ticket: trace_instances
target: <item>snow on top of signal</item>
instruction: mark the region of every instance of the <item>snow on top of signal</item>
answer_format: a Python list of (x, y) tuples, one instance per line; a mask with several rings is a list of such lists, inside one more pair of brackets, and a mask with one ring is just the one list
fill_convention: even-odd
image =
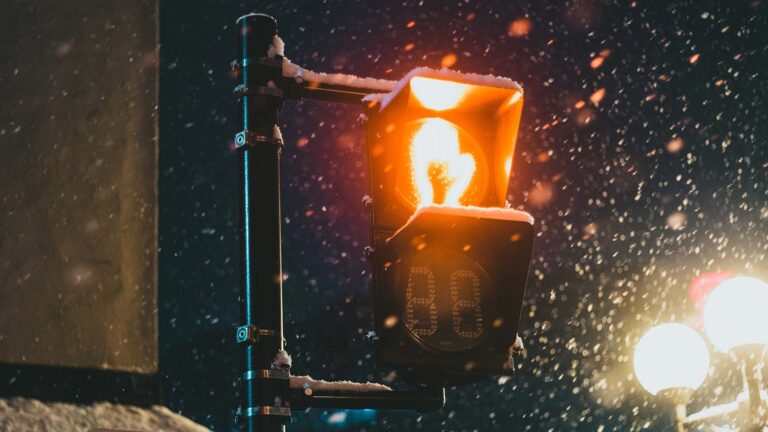
[(420, 67), (412, 70), (401, 79), (396, 84), (388, 93), (367, 95), (364, 100), (381, 102), (381, 110), (385, 107), (405, 88), (409, 85), (411, 79), (415, 77), (419, 77), (439, 79), (458, 82), (466, 84), (491, 87), (514, 90), (518, 91), (522, 93), (524, 89), (515, 81), (508, 78), (492, 75), (485, 75), (473, 73), (464, 73), (454, 70), (446, 68), (436, 69), (425, 67)]
[(411, 217), (408, 222), (409, 223), (416, 219), (421, 214), (435, 214), (472, 217), (482, 219), (506, 220), (511, 221), (526, 222), (533, 225), (534, 219), (530, 214), (524, 211), (509, 208), (491, 207), (463, 206), (452, 206), (437, 204), (433, 204), (418, 208), (416, 212)]
[(418, 208), (415, 212), (402, 227), (395, 232), (389, 239), (394, 238), (416, 220), (419, 215), (424, 214), (435, 214), (456, 216), (471, 217), (479, 219), (487, 219), (513, 221), (528, 223), (533, 225), (534, 219), (530, 214), (524, 211), (509, 208), (491, 207), (463, 206), (457, 206), (438, 204), (431, 204)]

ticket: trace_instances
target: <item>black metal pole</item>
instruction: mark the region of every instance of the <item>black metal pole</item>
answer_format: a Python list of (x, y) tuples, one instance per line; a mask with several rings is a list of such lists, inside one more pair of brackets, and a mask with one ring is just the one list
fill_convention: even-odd
[(269, 58), (270, 48), (278, 29), (275, 20), (267, 15), (249, 14), (237, 19), (240, 83), (238, 90), (242, 129), (236, 136), (241, 178), (241, 306), (243, 325), (237, 329), (237, 341), (245, 345), (245, 358), (240, 416), (242, 430), (248, 432), (281, 432), (290, 418), (288, 395), (289, 385), (289, 369), (273, 363), (279, 351), (283, 348), (282, 280), (279, 154), (282, 143), (274, 136), (283, 99), (281, 91), (269, 83), (280, 81), (282, 74), (280, 58)]

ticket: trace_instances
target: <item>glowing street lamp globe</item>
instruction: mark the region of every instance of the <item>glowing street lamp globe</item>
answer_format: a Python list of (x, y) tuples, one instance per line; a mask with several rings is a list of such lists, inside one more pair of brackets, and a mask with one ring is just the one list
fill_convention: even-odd
[(640, 384), (649, 392), (655, 395), (663, 390), (684, 389), (696, 390), (703, 382), (709, 369), (709, 354), (706, 344), (700, 335), (688, 326), (677, 323), (665, 323), (652, 328), (642, 336), (636, 346), (634, 356), (634, 370)]
[(723, 282), (714, 289), (708, 298), (704, 307), (703, 320), (706, 333), (715, 346), (721, 351), (728, 352), (736, 348), (751, 345), (768, 345), (768, 289), (768, 283), (753, 277), (740, 276), (729, 279)]

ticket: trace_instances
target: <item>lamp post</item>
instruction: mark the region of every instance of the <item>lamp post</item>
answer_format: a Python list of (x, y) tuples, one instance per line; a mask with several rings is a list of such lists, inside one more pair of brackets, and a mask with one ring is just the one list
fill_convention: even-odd
[(704, 328), (717, 349), (728, 354), (740, 365), (748, 398), (747, 411), (741, 416), (746, 431), (762, 431), (764, 426), (768, 426), (768, 417), (766, 413), (766, 404), (762, 397), (761, 390), (763, 386), (761, 372), (765, 349), (768, 344), (768, 315), (765, 310), (768, 305), (768, 283), (752, 277), (739, 276), (726, 280), (715, 288), (708, 298), (703, 311)]
[(692, 393), (703, 383), (709, 368), (709, 355), (706, 344), (699, 334), (689, 327), (679, 323), (665, 323), (657, 326), (648, 331), (637, 344), (634, 355), (634, 363), (635, 373), (642, 386), (651, 393), (661, 397), (675, 406), (677, 432), (684, 432), (684, 425), (682, 421), (686, 416), (686, 406)]
[(709, 296), (704, 307), (703, 320), (706, 333), (717, 349), (727, 354), (739, 364), (743, 376), (744, 392), (733, 402), (706, 408), (689, 416), (685, 410), (691, 395), (704, 381), (709, 367), (709, 354), (703, 339), (692, 329), (679, 323), (665, 323), (650, 329), (640, 340), (635, 348), (634, 363), (635, 374), (643, 387), (652, 394), (663, 398), (675, 405), (675, 419), (677, 431), (684, 432), (686, 426), (716, 418), (736, 416), (742, 432), (756, 432), (768, 429), (768, 407), (761, 374), (765, 350), (768, 345), (768, 283), (752, 277), (740, 277), (728, 279), (716, 287)]

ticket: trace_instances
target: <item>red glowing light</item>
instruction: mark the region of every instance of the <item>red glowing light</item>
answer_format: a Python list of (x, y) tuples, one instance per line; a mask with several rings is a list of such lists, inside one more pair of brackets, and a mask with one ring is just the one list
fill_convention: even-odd
[(734, 275), (732, 272), (724, 271), (714, 272), (702, 273), (696, 277), (689, 287), (688, 292), (689, 296), (696, 306), (697, 310), (702, 311), (705, 303), (712, 290), (724, 281), (733, 277)]

